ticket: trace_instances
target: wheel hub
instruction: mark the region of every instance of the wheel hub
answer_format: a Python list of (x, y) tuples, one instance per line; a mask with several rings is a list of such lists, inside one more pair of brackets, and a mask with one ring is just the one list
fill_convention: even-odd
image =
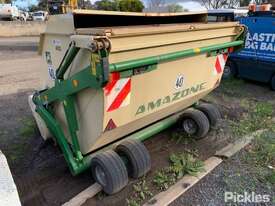
[(188, 134), (192, 135), (195, 134), (198, 128), (197, 124), (196, 123), (193, 119), (187, 119), (183, 121), (183, 125), (184, 131)]
[(95, 175), (98, 182), (99, 183), (103, 186), (105, 186), (107, 183), (106, 175), (102, 168), (103, 167), (97, 166), (96, 165), (95, 171)]
[(231, 72), (231, 70), (229, 66), (225, 66), (224, 69), (223, 73), (226, 75), (229, 75)]

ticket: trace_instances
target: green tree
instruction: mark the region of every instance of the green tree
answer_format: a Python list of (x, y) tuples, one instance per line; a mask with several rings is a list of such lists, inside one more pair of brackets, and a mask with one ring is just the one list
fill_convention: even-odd
[(35, 5), (30, 5), (28, 8), (29, 13), (30, 12), (34, 12), (40, 9)]
[(143, 3), (139, 0), (99, 0), (101, 1), (96, 1), (94, 5), (94, 9), (100, 10), (115, 11), (123, 11), (136, 12), (140, 12), (142, 11), (144, 7)]
[(94, 8), (98, 10), (116, 11), (120, 10), (119, 9), (119, 1), (117, 0), (99, 0), (101, 1), (96, 1), (94, 5)]
[(143, 3), (139, 0), (120, 0), (119, 3), (119, 5), (120, 11), (137, 12), (143, 12), (141, 11), (145, 8), (144, 7)]
[(187, 10), (186, 9), (182, 9), (184, 8), (180, 5), (178, 4), (172, 4), (168, 5), (168, 11), (172, 13), (178, 12), (182, 12)]
[(38, 1), (37, 5), (33, 5), (33, 4), (28, 7), (28, 10), (32, 12), (34, 11), (41, 10), (47, 10), (48, 6), (48, 1), (46, 0), (38, 0)]
[(7, 4), (13, 3), (12, 2), (12, 0), (0, 0), (0, 3)]

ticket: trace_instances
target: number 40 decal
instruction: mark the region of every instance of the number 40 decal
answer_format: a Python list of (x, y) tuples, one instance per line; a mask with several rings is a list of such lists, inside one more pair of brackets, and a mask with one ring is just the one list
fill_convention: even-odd
[(183, 86), (184, 82), (184, 76), (180, 74), (179, 74), (176, 79), (175, 84), (175, 89), (179, 89)]

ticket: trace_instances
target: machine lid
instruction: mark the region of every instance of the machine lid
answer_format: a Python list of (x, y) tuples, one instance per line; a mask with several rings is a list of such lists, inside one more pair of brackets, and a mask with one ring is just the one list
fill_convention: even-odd
[(74, 25), (75, 29), (80, 28), (106, 27), (121, 26), (147, 25), (166, 24), (184, 23), (199, 22), (206, 22), (207, 18), (207, 11), (193, 12), (166, 13), (150, 13), (124, 12), (110, 11), (88, 10), (74, 10), (73, 13)]

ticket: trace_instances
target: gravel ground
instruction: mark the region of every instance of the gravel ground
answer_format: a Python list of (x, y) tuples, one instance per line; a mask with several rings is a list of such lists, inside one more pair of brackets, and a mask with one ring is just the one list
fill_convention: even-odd
[[(233, 157), (225, 161), (204, 178), (197, 184), (189, 190), (183, 195), (174, 201), (170, 206), (212, 206), (232, 205), (245, 206), (253, 206), (258, 205), (275, 206), (275, 185), (272, 187), (268, 186), (267, 184), (260, 181), (253, 174), (254, 172), (252, 167), (244, 163), (243, 159), (246, 154), (246, 151), (241, 151), (233, 156)], [(225, 192), (234, 192), (240, 194), (244, 194), (245, 191), (250, 193), (254, 192), (257, 194), (265, 195), (269, 195), (272, 200), (267, 203), (253, 203), (249, 202), (245, 203), (235, 203), (231, 201), (225, 202)]]

